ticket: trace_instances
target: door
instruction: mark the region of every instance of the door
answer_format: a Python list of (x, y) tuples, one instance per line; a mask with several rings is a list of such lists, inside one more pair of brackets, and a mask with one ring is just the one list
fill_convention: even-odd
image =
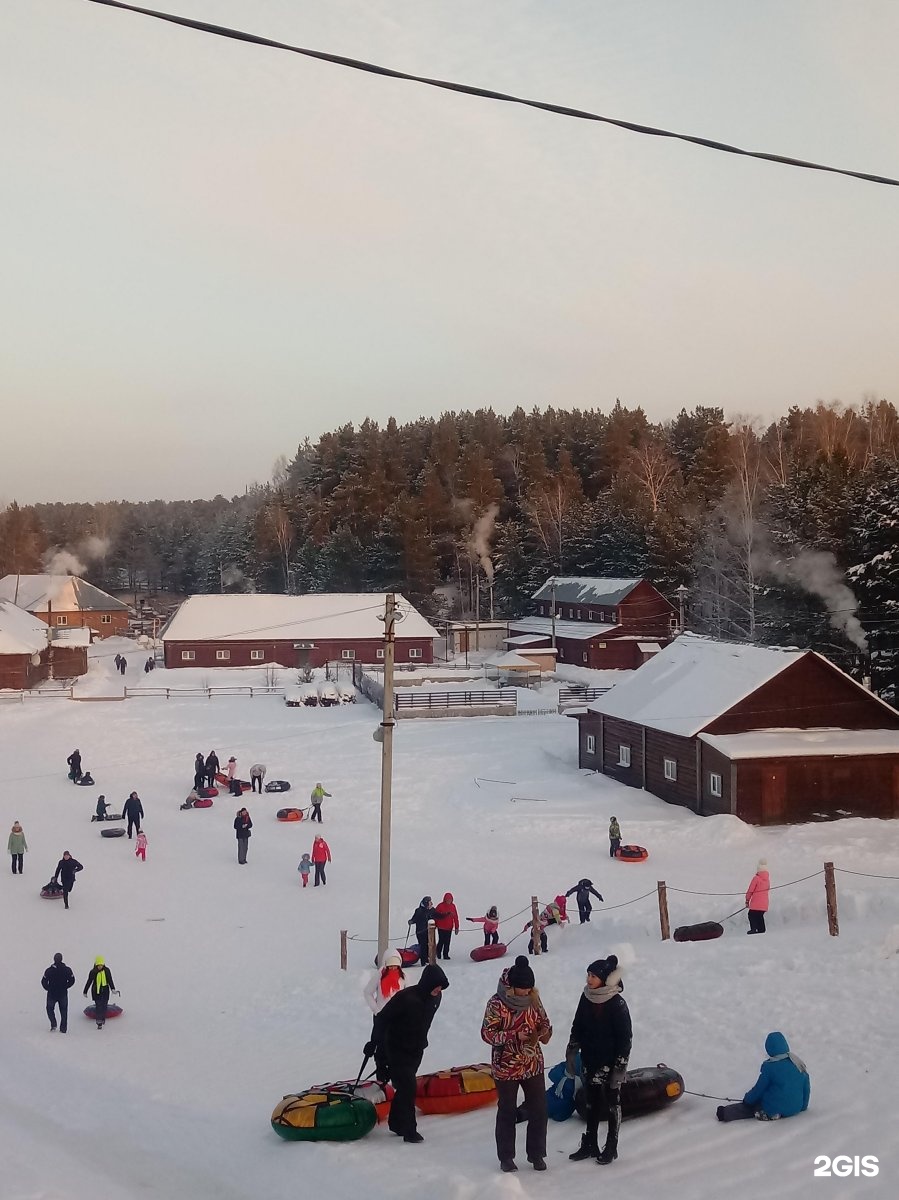
[(762, 800), (761, 823), (765, 825), (776, 825), (785, 823), (786, 815), (786, 768), (781, 764), (764, 764), (762, 768)]

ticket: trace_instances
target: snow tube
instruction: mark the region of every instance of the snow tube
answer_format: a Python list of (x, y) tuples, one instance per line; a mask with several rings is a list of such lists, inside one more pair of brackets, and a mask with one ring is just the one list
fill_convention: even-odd
[(693, 925), (679, 927), (675, 929), (673, 937), (676, 942), (686, 942), (712, 940), (721, 937), (724, 931), (722, 925), (716, 922), (706, 922)]
[(296, 808), (282, 808), (277, 811), (276, 816), (279, 821), (286, 822), (295, 822), (303, 820), (303, 810)]
[(191, 804), (191, 808), (207, 809), (212, 807), (214, 803), (213, 799), (210, 797), (202, 797)]
[(342, 1081), (320, 1085), (316, 1085), (307, 1090), (318, 1093), (339, 1092), (352, 1094), (357, 1099), (361, 1098), (367, 1100), (374, 1106), (379, 1122), (385, 1120), (389, 1114), (391, 1101), (394, 1095), (394, 1088), (387, 1082), (382, 1083), (374, 1079), (370, 1079), (357, 1084), (353, 1081)]
[(347, 1086), (347, 1090), (311, 1090), (285, 1096), (276, 1106), (271, 1117), (272, 1128), (279, 1136), (288, 1140), (329, 1141), (348, 1141), (360, 1139), (375, 1126), (378, 1118), (374, 1105), (368, 1099), (354, 1096)]
[(643, 847), (635, 845), (621, 845), (615, 854), (615, 858), (623, 862), (642, 862), (647, 860), (649, 856), (648, 851)]
[[(107, 1005), (106, 1016), (109, 1019), (117, 1018), (122, 1015), (123, 1009), (119, 1005), (111, 1003)], [(96, 1008), (92, 1003), (83, 1010), (85, 1016), (92, 1020), (96, 1021)]]
[(101, 819), (94, 814), (91, 818), (91, 823), (103, 821), (107, 822), (125, 820), (124, 815), (120, 813), (107, 813), (105, 817)]
[(266, 793), (275, 793), (286, 792), (290, 790), (291, 786), (289, 782), (282, 780), (273, 780), (263, 786)]
[(628, 1071), (621, 1088), (622, 1112), (623, 1117), (636, 1117), (657, 1110), (678, 1099), (684, 1092), (684, 1080), (680, 1074), (662, 1062), (655, 1067), (646, 1067)]
[(219, 772), (215, 776), (218, 783), (230, 791), (232, 782), (238, 784), (242, 792), (251, 790), (251, 782), (240, 780), (236, 778), (233, 781), (229, 780), (226, 774)]
[(507, 947), (505, 943), (500, 942), (494, 945), (489, 945), (476, 947), (470, 951), (470, 956), (473, 961), (483, 961), (503, 957), (507, 952)]
[(109, 829), (102, 829), (100, 832), (100, 836), (104, 838), (118, 838), (124, 836), (126, 831), (122, 826)]
[(197, 793), (201, 798), (209, 799), (219, 796), (219, 789), (215, 787), (204, 787), (206, 788), (197, 789)]
[[(417, 965), (419, 962), (419, 953), (417, 948), (396, 947), (396, 952), (400, 955), (402, 967)], [(377, 956), (374, 961), (375, 968), (379, 966)]]
[(91, 777), (83, 777), (77, 781), (76, 785), (84, 787), (95, 786), (95, 780)]
[(63, 898), (63, 890), (62, 885), (51, 880), (41, 889), (40, 894), (42, 898)]
[(481, 1063), (454, 1068), (417, 1077), (415, 1105), (424, 1114), (448, 1114), (466, 1112), (496, 1103), (496, 1085), (489, 1065)]

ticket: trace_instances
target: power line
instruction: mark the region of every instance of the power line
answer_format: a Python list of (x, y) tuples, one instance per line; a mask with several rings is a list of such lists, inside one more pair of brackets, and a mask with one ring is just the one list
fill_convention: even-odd
[(199, 31), (270, 48), (282, 50), (356, 70), (482, 98), (515, 104), (572, 118), (604, 123), (632, 132), (650, 136), (676, 139), (718, 151), (806, 169), (842, 175), (888, 186), (899, 186), (899, 180), (874, 174), (849, 170), (771, 153), (746, 150), (730, 144), (605, 116), (584, 110), (525, 98), (470, 85), (407, 73), (354, 58), (303, 48), (230, 28), (124, 3), (119, 0), (88, 0), (93, 3), (129, 11)]

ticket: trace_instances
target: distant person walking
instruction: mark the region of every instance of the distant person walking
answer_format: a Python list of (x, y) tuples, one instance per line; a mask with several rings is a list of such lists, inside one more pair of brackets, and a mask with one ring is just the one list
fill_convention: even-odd
[(766, 860), (762, 859), (758, 863), (757, 870), (750, 883), (746, 893), (745, 899), (748, 910), (749, 925), (748, 934), (764, 934), (766, 930), (765, 915), (769, 906), (770, 879)]
[(142, 830), (137, 833), (136, 843), (135, 856), (140, 858), (142, 862), (146, 862), (146, 856), (148, 841), (145, 833)]
[(620, 847), (622, 838), (620, 826), (616, 817), (612, 816), (609, 827), (610, 857), (614, 858)]
[(127, 661), (125, 657), (121, 655), (120, 659), (119, 666), (120, 675), (125, 676), (127, 665)]
[(216, 775), (219, 771), (220, 767), (219, 759), (213, 749), (208, 755), (205, 761), (205, 766), (206, 786), (213, 787), (216, 781)]
[(8, 841), (8, 852), (11, 857), (11, 868), (14, 875), (23, 873), (23, 857), (28, 848), (23, 829), (17, 819), (12, 826)]
[(123, 806), (123, 814), (127, 819), (127, 834), (130, 841), (132, 838), (133, 830), (135, 827), (139, 835), (141, 827), (140, 822), (144, 815), (144, 811), (139, 797), (136, 791), (133, 791)]
[(261, 795), (263, 791), (263, 783), (267, 769), (265, 765), (261, 764), (253, 764), (250, 769), (251, 789), (254, 793), (258, 791)]
[(206, 786), (206, 773), (205, 760), (202, 753), (198, 753), (195, 757), (194, 789), (198, 790)]
[(41, 984), (46, 993), (46, 1009), (51, 1031), (57, 1031), (56, 1011), (59, 1007), (59, 1030), (63, 1033), (67, 1033), (68, 991), (76, 982), (74, 974), (69, 966), (64, 963), (62, 954), (58, 951), (53, 958), (53, 963), (47, 968), (42, 977)]
[(238, 854), (238, 864), (246, 864), (249, 838), (250, 839), (253, 823), (246, 808), (242, 807), (238, 812), (233, 823), (237, 840)]
[(97, 1028), (101, 1029), (105, 1023), (110, 994), (116, 990), (111, 972), (105, 964), (102, 956), (97, 956), (89, 974), (83, 990), (83, 995), (87, 995), (89, 988), (94, 1007)]
[(58, 863), (52, 880), (61, 884), (63, 890), (64, 908), (69, 909), (69, 896), (73, 888), (76, 874), (83, 869), (82, 864), (73, 858), (67, 849)]
[(429, 939), (428, 935), (429, 923), (437, 920), (438, 914), (432, 903), (432, 897), (425, 895), (407, 923), (414, 926), (419, 953), (419, 960), (422, 966), (428, 964), (429, 956)]
[(317, 835), (314, 840), (311, 854), (311, 858), (315, 871), (314, 886), (326, 885), (326, 874), (325, 870), (326, 864), (331, 862), (331, 854), (328, 844), (321, 835)]
[(331, 794), (324, 790), (322, 785), (319, 781), (315, 786), (310, 796), (312, 808), (311, 820), (322, 824), (321, 805), (324, 798), (331, 798)]
[(115, 668), (118, 673), (120, 671), (121, 657), (119, 653), (116, 653), (114, 660)]
[(66, 760), (69, 767), (69, 777), (76, 785), (82, 776), (81, 756), (80, 751), (77, 747)]

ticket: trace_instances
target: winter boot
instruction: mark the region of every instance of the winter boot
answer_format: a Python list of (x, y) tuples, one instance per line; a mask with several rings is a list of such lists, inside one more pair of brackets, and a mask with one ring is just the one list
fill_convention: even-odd
[(586, 1134), (582, 1135), (580, 1147), (576, 1151), (568, 1156), (571, 1161), (581, 1161), (591, 1158), (597, 1157), (599, 1152), (596, 1139)]
[(513, 1159), (505, 1159), (500, 1162), (500, 1168), (502, 1172), (514, 1172), (518, 1170), (517, 1166)]
[(603, 1149), (597, 1156), (597, 1163), (601, 1165), (606, 1165), (612, 1163), (618, 1156), (617, 1143), (617, 1139), (609, 1136)]

